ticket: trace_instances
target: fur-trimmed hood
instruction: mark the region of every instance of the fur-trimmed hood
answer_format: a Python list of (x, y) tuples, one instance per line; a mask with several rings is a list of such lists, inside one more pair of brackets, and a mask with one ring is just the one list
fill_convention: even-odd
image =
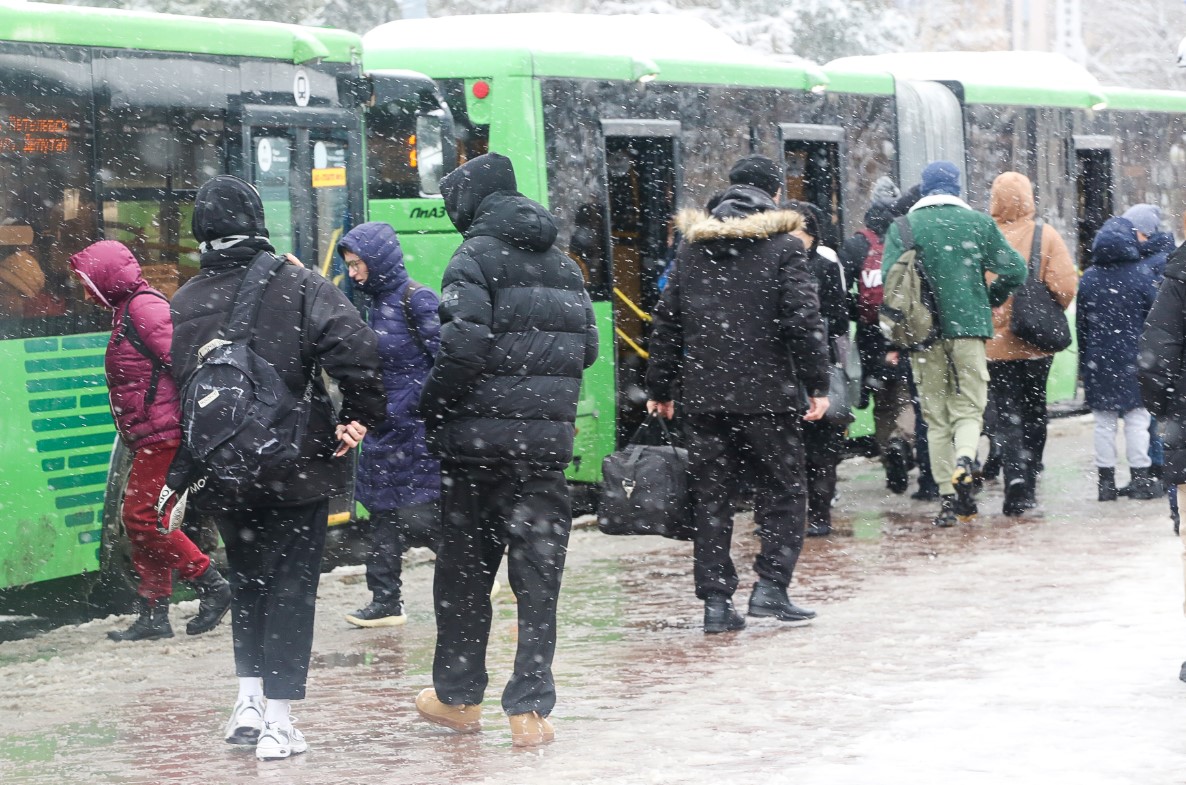
[(700, 243), (718, 240), (743, 240), (766, 239), (775, 235), (788, 233), (803, 228), (804, 222), (799, 213), (787, 210), (770, 210), (739, 218), (718, 219), (700, 210), (681, 210), (676, 217), (676, 226), (688, 243)]

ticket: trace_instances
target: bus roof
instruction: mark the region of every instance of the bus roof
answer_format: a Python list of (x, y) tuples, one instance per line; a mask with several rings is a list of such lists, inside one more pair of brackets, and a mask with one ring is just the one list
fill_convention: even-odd
[(1121, 111), (1171, 112), (1176, 113), (1186, 112), (1186, 92), (1163, 90), (1114, 87), (1104, 87), (1108, 110)]
[(1051, 106), (1083, 109), (1104, 108), (1106, 97), (1099, 81), (1083, 67), (1063, 56), (1054, 53), (1031, 51), (997, 51), (993, 52), (948, 52), (904, 53), (840, 58), (827, 64), (829, 72), (854, 70), (863, 72), (876, 71), (888, 72), (898, 79), (955, 82), (962, 85), (965, 103)]
[(807, 90), (826, 88), (827, 75), (810, 61), (783, 62), (748, 49), (700, 19), (683, 15), (590, 15), (559, 13), (476, 15), (394, 21), (375, 28), (363, 37), (367, 68), (410, 67), (438, 78), (489, 76), (548, 76), (633, 81), (651, 81), (784, 87)]
[(361, 38), (351, 32), (259, 21), (213, 19), (156, 13), (20, 2), (0, 1), (0, 41), (10, 41), (218, 55), (259, 57), (301, 63), (317, 60), (352, 62), (361, 52)]

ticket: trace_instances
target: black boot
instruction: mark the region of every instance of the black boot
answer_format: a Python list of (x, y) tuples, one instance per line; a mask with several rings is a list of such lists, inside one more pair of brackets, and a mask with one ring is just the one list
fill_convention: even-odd
[(1115, 471), (1114, 467), (1098, 467), (1098, 501), (1102, 502), (1113, 501), (1117, 500), (1117, 490), (1115, 484)]
[(704, 619), (704, 633), (711, 634), (740, 630), (744, 628), (746, 624), (745, 620), (734, 608), (730, 598), (723, 595), (712, 595), (705, 600)]
[(911, 495), (911, 499), (922, 501), (933, 501), (940, 498), (938, 486), (929, 475), (924, 477), (920, 474), (917, 491)]
[(908, 489), (909, 479), (909, 462), (908, 458), (909, 446), (901, 439), (895, 438), (890, 440), (884, 458), (884, 466), (886, 474), (886, 488), (895, 494), (902, 494)]
[(1005, 497), (1002, 511), (1004, 515), (1014, 517), (1023, 515), (1029, 507), (1026, 505), (1028, 492), (1025, 480), (1020, 478), (1016, 478), (1008, 482), (1005, 491)]
[(190, 581), (200, 600), (198, 612), (187, 624), (186, 631), (188, 635), (196, 635), (211, 631), (217, 626), (230, 608), (232, 597), (230, 585), (212, 564), (201, 575)]
[(1129, 498), (1136, 500), (1149, 500), (1158, 498), (1164, 495), (1164, 491), (1161, 481), (1152, 474), (1150, 466), (1143, 468), (1132, 468), (1129, 490)]
[(816, 612), (795, 606), (788, 598), (786, 588), (763, 578), (756, 583), (749, 599), (748, 615), (756, 617), (772, 617), (795, 626), (801, 626), (807, 624), (816, 616)]
[(173, 633), (168, 616), (168, 602), (167, 598), (152, 600), (141, 597), (139, 601), (139, 616), (128, 629), (121, 631), (110, 631), (107, 635), (110, 640), (117, 641), (131, 641), (165, 639), (173, 637)]
[(957, 517), (955, 511), (955, 502), (956, 500), (954, 495), (943, 495), (941, 498), (941, 508), (939, 513), (933, 520), (933, 524), (937, 527), (946, 528), (955, 526), (957, 522)]
[(831, 534), (832, 528), (829, 521), (814, 521), (809, 523), (806, 530), (806, 536), (811, 537), (827, 536)]
[(975, 494), (977, 490), (976, 481), (979, 471), (978, 467), (972, 458), (964, 456), (957, 459), (952, 481), (955, 490), (954, 505), (954, 512), (962, 520), (966, 522), (978, 514), (978, 510), (975, 498)]

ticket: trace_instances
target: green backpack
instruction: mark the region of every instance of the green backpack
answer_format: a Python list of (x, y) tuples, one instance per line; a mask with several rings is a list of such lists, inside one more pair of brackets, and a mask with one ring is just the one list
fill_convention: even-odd
[(909, 351), (924, 350), (942, 337), (938, 309), (932, 286), (922, 265), (921, 251), (915, 243), (912, 230), (908, 219), (904, 216), (895, 219), (904, 251), (887, 271), (884, 280), (884, 296), (879, 312), (879, 325), (886, 339), (895, 349)]

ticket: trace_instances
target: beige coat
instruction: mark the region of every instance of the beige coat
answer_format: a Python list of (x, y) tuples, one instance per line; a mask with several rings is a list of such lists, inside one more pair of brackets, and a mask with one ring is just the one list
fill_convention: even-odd
[[(998, 176), (992, 184), (990, 212), (1009, 244), (1029, 263), (1035, 223), (1035, 205), (1032, 185), (1028, 178), (1016, 172), (1007, 172)], [(1042, 236), (1039, 275), (1060, 305), (1066, 309), (1074, 298), (1078, 283), (1078, 273), (1063, 239), (1050, 225), (1044, 223)], [(994, 337), (986, 344), (987, 361), (1038, 359), (1049, 355), (1013, 335), (1010, 328), (1013, 301), (1012, 296), (993, 312)], [(990, 283), (995, 276), (987, 272), (986, 277)]]

